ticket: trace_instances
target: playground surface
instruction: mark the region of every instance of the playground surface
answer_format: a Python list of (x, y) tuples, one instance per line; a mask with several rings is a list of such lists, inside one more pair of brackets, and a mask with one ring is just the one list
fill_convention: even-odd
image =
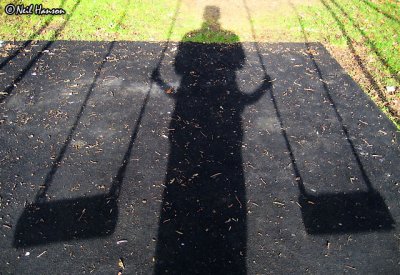
[[(248, 43), (224, 44), (140, 42), (39, 41), (8, 63), (0, 76), (2, 94), (0, 106), (0, 250), (0, 269), (3, 274), (58, 274), (65, 273), (125, 274), (195, 273), (270, 274), (311, 273), (395, 274), (400, 272), (400, 158), (399, 135), (396, 128), (319, 43)], [(157, 75), (154, 71), (161, 62)]]

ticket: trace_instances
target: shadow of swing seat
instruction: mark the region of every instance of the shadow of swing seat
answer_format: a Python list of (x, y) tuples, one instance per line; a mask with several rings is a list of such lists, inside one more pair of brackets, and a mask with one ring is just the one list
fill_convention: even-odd
[(375, 190), (370, 187), (368, 191), (362, 191), (334, 193), (328, 193), (316, 195), (312, 195), (303, 191), (299, 197), (299, 202), (301, 209), (304, 226), (308, 234), (329, 234), (352, 233), (372, 231), (382, 231), (394, 229), (395, 223), (382, 196)]
[[(364, 169), (360, 159), (349, 136), (347, 128), (343, 123), (343, 119), (338, 111), (325, 82), (323, 80), (323, 86), (330, 104), (333, 109), (338, 120), (341, 124), (343, 132), (349, 144), (367, 187), (367, 191), (340, 192), (338, 193), (324, 193), (317, 195), (310, 194), (306, 190), (289, 141), (288, 135), (285, 128), (272, 87), (270, 90), (270, 95), (281, 130), (283, 136), (288, 150), (300, 193), (298, 200), (301, 210), (303, 222), (305, 229), (308, 234), (334, 234), (362, 232), (391, 230), (395, 228), (395, 222), (382, 196), (373, 187)], [(259, 61), (265, 75), (267, 71), (257, 42), (254, 42)], [(254, 41), (256, 41), (256, 37), (249, 9), (245, 0), (243, 0), (252, 32)], [(323, 79), (321, 71), (311, 52), (308, 51), (308, 55), (316, 70), (320, 79)], [(309, 42), (305, 36), (306, 46), (307, 50), (309, 50)]]
[(118, 219), (118, 200), (127, 166), (143, 115), (152, 88), (150, 87), (143, 102), (139, 116), (132, 131), (129, 144), (117, 174), (114, 178), (109, 193), (81, 198), (50, 201), (46, 201), (46, 191), (50, 184), (49, 182), (45, 182), (45, 188), (39, 191), (33, 203), (25, 206), (24, 210), (18, 221), (14, 235), (14, 241), (13, 245), (17, 248), (42, 245), (54, 242), (60, 242), (73, 240), (106, 237), (114, 233)]
[[(341, 124), (343, 133), (346, 137), (361, 173), (367, 188), (366, 191), (339, 192), (337, 193), (324, 193), (316, 195), (310, 193), (306, 191), (300, 172), (295, 159), (294, 155), (278, 106), (273, 89), (270, 89), (271, 100), (274, 106), (275, 112), (281, 127), (281, 132), (285, 140), (287, 150), (288, 150), (300, 193), (298, 200), (300, 206), (304, 226), (307, 233), (311, 235), (326, 234), (333, 234), (354, 233), (376, 231), (387, 231), (395, 229), (395, 222), (383, 198), (378, 191), (374, 189), (350, 138), (346, 127), (343, 123), (343, 119), (339, 113), (333, 100), (329, 92), (327, 85), (323, 81), (323, 86), (328, 100), (335, 113), (338, 120)], [(265, 75), (267, 72), (257, 42), (254, 43), (259, 60)], [(309, 52), (309, 56), (317, 72), (320, 79), (323, 79), (321, 71), (313, 56)], [(254, 40), (255, 40), (255, 34), (248, 7), (245, 0), (244, 1), (252, 31)], [(307, 50), (310, 43), (306, 42)]]
[(117, 198), (108, 194), (50, 202), (36, 202), (26, 206), (17, 224), (14, 237), (14, 247), (25, 247), (41, 245), (54, 242), (59, 242), (80, 239), (97, 238), (109, 236), (114, 232), (118, 218), (118, 213)]
[[(46, 191), (52, 181), (52, 177), (57, 170), (58, 164), (63, 155), (62, 151), (66, 148), (76, 127), (72, 127), (68, 136), (64, 144), (64, 148), (60, 151), (59, 156), (53, 164), (53, 168), (46, 177), (45, 188), (39, 191), (34, 202), (26, 206), (18, 221), (14, 234), (14, 239), (13, 246), (19, 248), (49, 244), (49, 243), (76, 240), (81, 239), (100, 238), (109, 236), (113, 234), (117, 224), (119, 212), (118, 207), (118, 200), (120, 193), (122, 184), (132, 151), (133, 145), (136, 139), (153, 84), (152, 80), (144, 100), (137, 120), (132, 130), (129, 143), (122, 162), (114, 179), (108, 193), (94, 196), (52, 201), (46, 201)], [(159, 68), (165, 55), (169, 42), (175, 20), (179, 9), (180, 2), (179, 0), (169, 33), (168, 41), (163, 49), (159, 60), (157, 66)], [(111, 43), (106, 56), (100, 66), (98, 71), (100, 72), (115, 43)], [(85, 103), (83, 103), (80, 113), (75, 122), (76, 126), (78, 123)], [(93, 83), (85, 100), (89, 99), (93, 87)]]

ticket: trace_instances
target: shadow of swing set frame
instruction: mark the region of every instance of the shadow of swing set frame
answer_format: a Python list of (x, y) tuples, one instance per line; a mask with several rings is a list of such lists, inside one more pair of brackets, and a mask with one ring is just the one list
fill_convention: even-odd
[[(48, 186), (44, 190), (40, 190), (36, 197), (35, 202), (26, 206), (18, 221), (14, 236), (14, 248), (42, 245), (47, 243), (109, 236), (114, 232), (118, 219), (118, 198), (126, 168), (137, 132), (152, 88), (152, 81), (142, 106), (140, 115), (136, 122), (129, 145), (117, 175), (114, 179), (110, 190), (107, 194), (87, 197), (49, 202), (45, 200), (45, 192)], [(280, 126), (290, 157), (297, 181), (300, 193), (298, 201), (300, 205), (304, 226), (308, 234), (324, 234), (351, 233), (368, 231), (389, 230), (393, 229), (395, 223), (381, 195), (373, 188), (351, 141), (347, 130), (325, 83), (323, 82), (325, 92), (327, 97), (330, 101), (349, 143), (368, 190), (344, 193), (330, 193), (314, 195), (306, 191), (300, 172), (297, 166), (293, 152), (283, 122), (272, 86), (270, 90), (270, 94)], [(256, 52), (266, 77), (267, 73), (257, 42), (255, 42)], [(309, 53), (310, 57), (321, 79), (322, 74), (313, 56)], [(160, 66), (169, 42), (169, 38), (164, 47), (157, 66)], [(179, 1), (169, 33), (170, 37), (180, 5)], [(246, 8), (254, 37), (254, 28), (250, 19), (250, 14), (245, 0), (243, 0)], [(94, 86), (93, 84), (84, 103), (85, 104)], [(107, 55), (111, 53), (112, 43)], [(72, 127), (71, 136), (76, 127)], [(64, 146), (69, 144), (68, 138)], [(56, 171), (52, 171), (51, 178)], [(105, 58), (100, 68), (104, 65)], [(309, 47), (308, 41), (305, 46)]]

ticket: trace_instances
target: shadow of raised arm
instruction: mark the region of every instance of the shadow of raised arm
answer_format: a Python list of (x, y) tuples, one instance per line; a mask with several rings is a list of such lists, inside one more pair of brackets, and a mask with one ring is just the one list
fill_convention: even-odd
[(168, 96), (174, 96), (175, 92), (176, 92), (174, 87), (170, 85), (162, 79), (160, 74), (159, 67), (158, 67), (154, 69), (151, 75), (151, 80), (155, 82)]
[(268, 90), (272, 87), (272, 82), (271, 78), (267, 75), (265, 75), (263, 82), (257, 89), (250, 94), (243, 94), (245, 104), (248, 105), (252, 104), (258, 101), (265, 93)]

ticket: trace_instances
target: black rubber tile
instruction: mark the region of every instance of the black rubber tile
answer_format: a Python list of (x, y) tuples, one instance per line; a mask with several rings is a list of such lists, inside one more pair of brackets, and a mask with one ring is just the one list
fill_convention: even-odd
[[(396, 129), (320, 44), (283, 43), (258, 45), (259, 52), (253, 43), (226, 44), (169, 43), (158, 71), (154, 71), (160, 61), (165, 43), (56, 41), (39, 43), (29, 52), (14, 59), (0, 70), (1, 89), (8, 89), (0, 106), (0, 233), (0, 265), (2, 272), (15, 274), (82, 273), (110, 274), (119, 272), (118, 260), (123, 259), (126, 274), (171, 273), (235, 274), (328, 273), (393, 274), (399, 272), (400, 162), (399, 136)], [(264, 76), (260, 56), (268, 74)]]

